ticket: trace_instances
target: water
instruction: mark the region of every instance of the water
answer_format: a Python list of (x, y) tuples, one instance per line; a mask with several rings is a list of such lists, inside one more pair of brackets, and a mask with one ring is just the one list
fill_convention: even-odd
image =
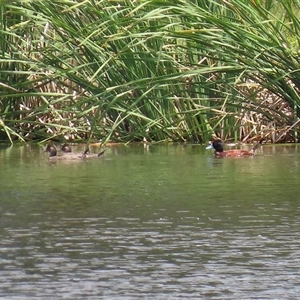
[(119, 146), (109, 148), (102, 158), (85, 162), (69, 162), (49, 163), (41, 148), (34, 146), (0, 148), (0, 299), (27, 299), (185, 299), (297, 299), (300, 291), (300, 246), (299, 183), (300, 171), (300, 155), (296, 146), (264, 146), (255, 157), (217, 159), (201, 145), (153, 146), (134, 145), (129, 147)]

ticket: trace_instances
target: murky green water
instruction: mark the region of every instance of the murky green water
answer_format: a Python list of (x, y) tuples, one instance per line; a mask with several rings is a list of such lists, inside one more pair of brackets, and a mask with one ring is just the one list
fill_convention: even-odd
[(199, 145), (151, 146), (136, 145), (128, 147), (120, 146), (109, 148), (101, 159), (81, 162), (51, 164), (38, 146), (0, 148), (0, 299), (20, 299), (201, 299), (297, 299), (300, 291), (300, 216), (299, 212), (300, 200), (299, 180), (300, 176), (300, 150), (294, 146), (263, 146), (255, 157), (215, 159), (212, 152)]

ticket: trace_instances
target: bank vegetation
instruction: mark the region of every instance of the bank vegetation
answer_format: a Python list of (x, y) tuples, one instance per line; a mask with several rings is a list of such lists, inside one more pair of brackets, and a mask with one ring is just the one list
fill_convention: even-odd
[(132, 0), (85, 0), (28, 0), (24, 1), (1, 1), (0, 6), (0, 92), (0, 140), (20, 141), (57, 139), (61, 140), (114, 142), (147, 141), (151, 142), (166, 141), (203, 142), (215, 136), (228, 140), (250, 141), (263, 137), (273, 142), (297, 142), (299, 138), (300, 94), (299, 50), (300, 36), (300, 1), (250, 0), (169, 0), (146, 1)]

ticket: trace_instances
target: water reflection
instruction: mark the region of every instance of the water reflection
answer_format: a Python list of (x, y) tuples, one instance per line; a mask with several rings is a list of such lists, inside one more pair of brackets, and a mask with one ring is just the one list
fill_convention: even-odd
[(34, 225), (26, 229), (6, 228), (2, 233), (1, 253), (2, 261), (1, 290), (12, 299), (17, 295), (33, 299), (44, 298), (48, 296), (77, 299), (88, 297), (93, 300), (99, 297), (108, 299), (137, 298), (144, 296), (148, 298), (195, 299), (201, 297), (207, 297), (215, 299), (250, 298), (270, 299), (292, 297), (297, 297), (299, 246), (295, 238), (299, 238), (299, 220), (284, 220), (273, 208), (260, 206), (261, 219), (255, 214), (243, 215), (230, 222), (231, 210), (222, 217), (201, 215), (197, 218), (189, 217), (189, 212), (178, 212), (176, 217), (165, 217), (154, 218), (144, 221), (138, 218), (58, 218), (54, 224), (52, 218), (42, 222), (37, 220), (42, 216), (30, 216), (37, 219)]
[(298, 198), (299, 158), (295, 149), (262, 152), (253, 158), (226, 160), (215, 159), (200, 146), (169, 147), (158, 146), (147, 149), (136, 146), (109, 150), (104, 159), (74, 164), (48, 164), (44, 157), (35, 156), (31, 159), (29, 153), (20, 155), (13, 148), (10, 156), (21, 159), (20, 165), (5, 159), (1, 173), (0, 210), (1, 261), (0, 292), (1, 299), (216, 299), (297, 299), (299, 290), (299, 242), (300, 222)]

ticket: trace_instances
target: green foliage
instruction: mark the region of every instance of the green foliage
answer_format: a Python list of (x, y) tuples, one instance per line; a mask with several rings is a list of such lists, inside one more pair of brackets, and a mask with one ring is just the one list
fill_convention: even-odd
[(126, 142), (145, 138), (150, 141), (176, 140), (203, 141), (216, 134), (223, 138), (243, 139), (270, 134), (274, 142), (288, 136), (300, 116), (299, 79), (299, 36), (300, 28), (298, 14), (300, 2), (242, 0), (222, 1), (179, 0), (175, 1), (111, 1), (107, 0), (71, 1), (35, 0), (37, 1), (0, 2), (1, 55), (0, 60), (0, 137), (20, 140), (58, 138), (114, 140)]

